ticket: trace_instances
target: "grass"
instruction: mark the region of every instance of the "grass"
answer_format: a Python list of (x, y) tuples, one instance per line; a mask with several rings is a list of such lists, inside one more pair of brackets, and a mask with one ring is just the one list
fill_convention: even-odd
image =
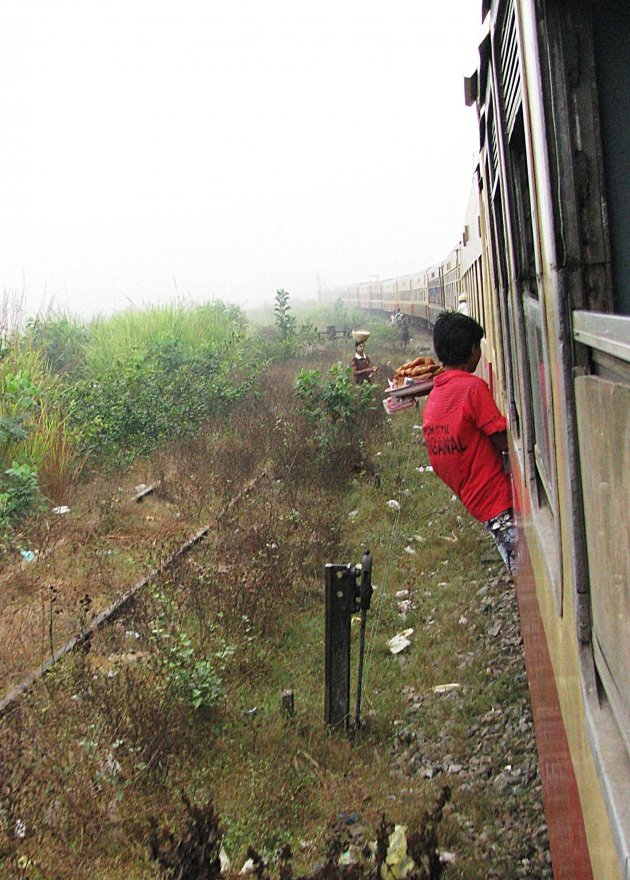
[[(501, 567), (480, 562), (489, 545), (485, 535), (432, 473), (415, 471), (428, 462), (416, 426), (420, 414), (409, 409), (386, 421), (379, 408), (362, 426), (363, 456), (338, 459), (335, 471), (309, 448), (308, 430), (290, 392), (298, 365), (278, 367), (262, 384), (259, 393), (230, 416), (212, 423), (193, 445), (162, 452), (152, 466), (167, 475), (160, 503), (198, 518), (216, 513), (248, 480), (257, 480), (250, 492), (226, 510), (207, 541), (159, 585), (171, 604), (167, 618), (171, 645), (181, 630), (189, 634), (197, 657), (213, 658), (222, 679), (222, 700), (195, 711), (170, 678), (151, 635), (159, 611), (149, 596), (131, 614), (94, 640), (90, 650), (50, 675), (2, 726), (0, 877), (11, 877), (21, 856), (32, 860), (31, 877), (69, 876), (94, 880), (151, 876), (148, 848), (150, 819), (181, 832), (185, 816), (180, 793), (201, 804), (210, 796), (221, 817), (227, 851), (238, 871), (251, 844), (271, 857), (282, 843), (291, 843), (299, 870), (309, 871), (323, 856), (331, 823), (341, 811), (360, 815), (360, 823), (375, 834), (381, 815), (413, 827), (435, 799), (441, 783), (393, 768), (400, 733), (408, 723), (409, 693), (420, 695), (422, 729), (429, 743), (439, 730), (464, 739), (469, 722), (506, 698), (518, 684), (489, 676), (479, 644), (475, 591)], [(368, 622), (362, 727), (353, 739), (327, 730), (323, 722), (323, 563), (359, 561), (366, 546), (373, 552), (375, 592)], [(449, 875), (467, 880), (484, 877), (486, 867), (465, 822), (481, 829), (502, 809), (501, 794), (491, 788), (480, 797), (457, 788), (444, 822), (442, 846), (458, 851), (458, 867)], [(101, 537), (86, 554), (85, 583), (93, 578), (87, 559), (102, 560), (103, 536), (122, 527), (121, 511), (111, 506), (94, 521), (93, 535)], [(411, 651), (393, 657), (386, 641), (407, 626), (414, 629)], [(292, 687), (297, 713), (289, 720), (280, 713), (280, 692)], [(404, 621), (400, 617), (396, 592), (407, 588), (415, 607)], [(434, 685), (457, 681), (462, 691), (446, 697), (433, 694)], [(394, 348), (375, 352), (381, 364), (403, 360)], [(235, 646), (233, 657), (214, 658), (226, 642)], [(358, 628), (354, 625), (353, 660), (356, 664)], [(18, 820), (27, 827), (24, 837), (15, 834)], [(388, 499), (400, 502), (399, 513), (387, 506)], [(322, 352), (322, 365), (335, 354)]]
[(183, 303), (160, 306), (147, 306), (141, 310), (129, 309), (107, 318), (97, 318), (89, 324), (89, 342), (86, 353), (89, 374), (96, 375), (109, 371), (114, 364), (123, 362), (133, 354), (146, 352), (152, 344), (160, 340), (178, 340), (185, 352), (196, 352), (201, 346), (226, 351), (234, 340), (235, 319), (239, 310), (227, 308), (220, 302), (201, 305), (191, 306)]

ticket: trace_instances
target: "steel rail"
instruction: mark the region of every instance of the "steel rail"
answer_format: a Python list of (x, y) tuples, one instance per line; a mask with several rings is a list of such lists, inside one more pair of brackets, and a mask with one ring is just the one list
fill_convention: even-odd
[[(122, 596), (94, 617), (82, 630), (54, 652), (49, 658), (4, 696), (0, 701), (0, 719), (13, 709), (18, 699), (27, 692), (58, 662), (70, 653), (88, 642), (100, 627), (116, 619), (117, 615), (133, 600), (135, 596), (153, 580), (164, 572), (175, 562), (201, 541), (210, 530), (213, 525), (209, 523), (190, 537), (174, 552), (138, 581)], [(258, 476), (248, 482), (241, 489), (216, 516), (217, 521), (245, 495), (249, 493), (261, 479), (268, 475), (263, 470)]]

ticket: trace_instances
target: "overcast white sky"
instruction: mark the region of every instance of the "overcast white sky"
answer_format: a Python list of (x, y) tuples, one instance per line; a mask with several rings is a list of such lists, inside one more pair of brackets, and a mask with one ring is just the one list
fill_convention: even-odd
[(49, 302), (83, 316), (178, 297), (196, 301), (214, 297), (243, 304), (271, 302), (278, 287), (299, 299), (317, 295), (317, 276), (326, 285), (404, 274), (441, 260), (459, 238), (472, 178), (477, 140), (475, 110), (464, 106), (463, 80), (476, 66), (482, 0), (106, 0), (2, 0), (0, 31), (0, 289), (24, 293), (30, 312)]

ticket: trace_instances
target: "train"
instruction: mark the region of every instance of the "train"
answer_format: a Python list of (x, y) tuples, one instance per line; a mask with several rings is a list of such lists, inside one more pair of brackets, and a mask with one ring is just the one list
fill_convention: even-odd
[(630, 336), (630, 4), (621, 0), (481, 0), (482, 37), (477, 68), (463, 80), (466, 104), (477, 113), (479, 142), (473, 189), (458, 243), (443, 261), (409, 276), (321, 290), (321, 300), (340, 300), (374, 314), (403, 313), (429, 329), (441, 310), (458, 308), (459, 296), (466, 296), (468, 312), (486, 328), (480, 369), (509, 423), (510, 460), (519, 532), (519, 567), (515, 578), (555, 880), (630, 880)]

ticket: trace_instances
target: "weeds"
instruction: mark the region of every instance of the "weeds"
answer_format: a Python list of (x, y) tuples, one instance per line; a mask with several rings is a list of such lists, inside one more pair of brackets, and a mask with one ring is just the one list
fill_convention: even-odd
[(159, 611), (151, 631), (152, 641), (155, 650), (157, 675), (163, 680), (168, 694), (190, 705), (194, 710), (214, 708), (221, 695), (221, 670), (236, 650), (236, 646), (218, 639), (216, 627), (209, 627), (207, 621), (202, 631), (204, 638), (203, 643), (196, 647), (191, 636), (182, 628), (175, 628), (177, 616), (173, 614), (173, 603), (165, 593), (154, 587), (150, 592)]
[[(280, 844), (274, 860), (279, 880), (356, 880), (360, 878), (396, 878), (407, 875), (414, 880), (440, 880), (445, 867), (440, 860), (437, 830), (442, 819), (444, 807), (450, 797), (450, 790), (446, 786), (440, 793), (433, 811), (425, 813), (418, 827), (411, 835), (404, 856), (407, 860), (407, 868), (403, 874), (400, 855), (394, 849), (398, 844), (395, 826), (382, 815), (374, 843), (365, 841), (362, 851), (354, 844), (356, 854), (351, 862), (343, 861), (342, 853), (349, 845), (349, 840), (335, 824), (331, 825), (325, 846), (327, 859), (311, 873), (295, 875), (293, 865), (293, 852), (289, 844)], [(180, 878), (184, 880), (215, 880), (230, 873), (222, 846), (224, 833), (211, 799), (202, 808), (191, 804), (186, 794), (181, 795), (186, 812), (183, 832), (179, 835), (167, 828), (159, 829), (157, 820), (151, 817), (149, 843), (151, 859), (158, 863), (163, 878)], [(269, 859), (250, 846), (247, 851), (248, 873), (260, 880), (268, 880), (272, 875)]]
[[(177, 571), (158, 580), (154, 597), (147, 596), (43, 683), (21, 706), (19, 717), (3, 720), (0, 767), (0, 877), (24, 877), (141, 878), (159, 869), (164, 877), (213, 877), (221, 840), (237, 870), (248, 855), (258, 876), (347, 879), (380, 876), (394, 824), (410, 827), (407, 850), (424, 880), (441, 876), (438, 843), (463, 853), (457, 876), (469, 880), (483, 877), (486, 867), (456, 809), (468, 817), (491, 816), (501, 807), (494, 789), (467, 800), (462, 788), (429, 810), (438, 793), (435, 781), (421, 777), (410, 763), (392, 765), (398, 737), (407, 724), (409, 687), (421, 696), (417, 718), (429, 742), (433, 732), (462, 737), (467, 710), (481, 711), (508, 695), (504, 682), (486, 677), (484, 664), (467, 663), (474, 646), (472, 629), (457, 623), (476, 595), (474, 580), (485, 572), (478, 562), (480, 536), (437, 480), (414, 470), (426, 457), (411, 428), (416, 413), (403, 413), (392, 424), (370, 409), (355, 416), (362, 428), (356, 441), (340, 433), (325, 456), (317, 452), (315, 428), (293, 393), (299, 366), (287, 362), (276, 367), (225, 417), (215, 415), (189, 448), (176, 444), (162, 451), (157, 465), (164, 486), (144, 507), (128, 508), (115, 486), (100, 486), (101, 506), (91, 493), (77, 523), (67, 526), (64, 548), (78, 583), (53, 603), (49, 585), (64, 583), (64, 562), (52, 560), (39, 571), (39, 597), (44, 599), (43, 641), (47, 641), (48, 612), (65, 602), (81, 624), (89, 610), (101, 608), (103, 596), (121, 584), (117, 562), (132, 571), (131, 545), (157, 541), (142, 557), (161, 554), (161, 542), (174, 542), (176, 517), (208, 515), (216, 527)], [(364, 726), (353, 741), (331, 734), (323, 726), (323, 562), (354, 561), (366, 545), (373, 551), (377, 589), (370, 614), (364, 688)], [(404, 586), (414, 605), (407, 622), (416, 630), (411, 651), (398, 659), (388, 654), (386, 640), (403, 626), (394, 596)], [(458, 679), (474, 696), (441, 700), (430, 692), (434, 684)], [(337, 422), (344, 423), (344, 405), (356, 405), (342, 387), (320, 397), (323, 411), (341, 408)], [(356, 839), (371, 845), (375, 832), (377, 856), (340, 865)], [(280, 711), (280, 693), (287, 686), (295, 692), (295, 716), (287, 720)], [(395, 496), (402, 506), (395, 518), (385, 502)], [(160, 348), (160, 356), (180, 358), (181, 349)], [(149, 520), (171, 516), (155, 533)], [(377, 462), (381, 485), (372, 478)]]

